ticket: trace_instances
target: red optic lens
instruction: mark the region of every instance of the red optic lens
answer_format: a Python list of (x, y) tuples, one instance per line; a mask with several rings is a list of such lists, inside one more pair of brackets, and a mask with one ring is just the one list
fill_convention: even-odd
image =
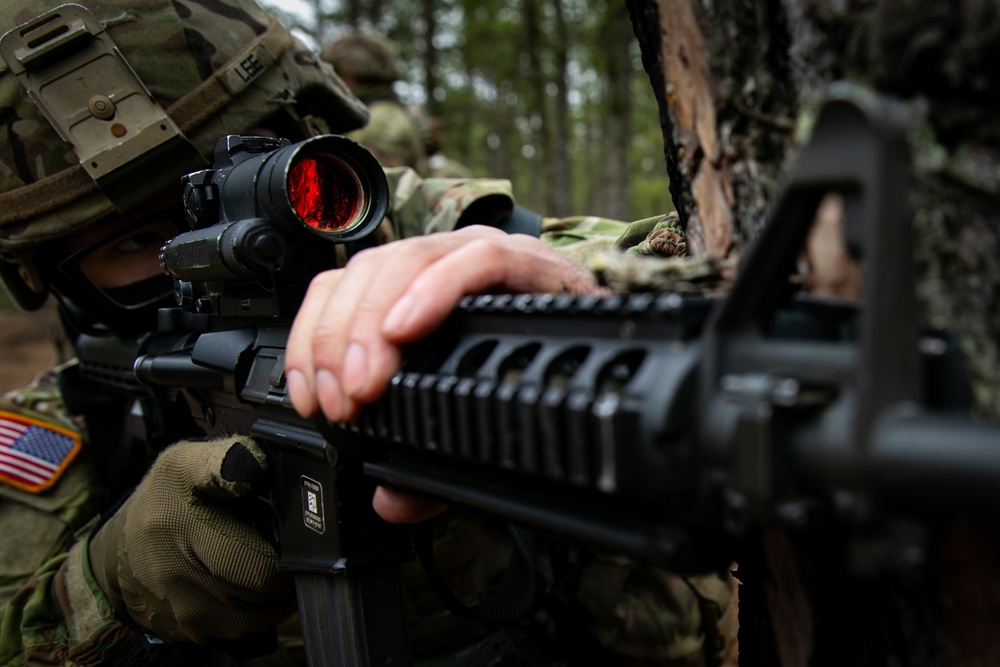
[(288, 181), (289, 198), (297, 214), (307, 226), (323, 232), (335, 232), (348, 230), (356, 221), (361, 204), (361, 192), (357, 179), (344, 163), (336, 159), (321, 159), (307, 157), (292, 165)]

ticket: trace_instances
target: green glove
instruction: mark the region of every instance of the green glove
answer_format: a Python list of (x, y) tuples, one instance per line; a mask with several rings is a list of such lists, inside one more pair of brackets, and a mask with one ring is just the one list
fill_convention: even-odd
[(90, 564), (96, 579), (119, 615), (129, 617), (164, 640), (203, 643), (212, 639), (235, 639), (271, 630), (294, 610), (294, 587), (290, 577), (277, 574), (277, 551), (250, 525), (236, 516), (255, 496), (255, 489), (265, 481), (267, 462), (257, 443), (247, 438), (229, 437), (209, 442), (181, 442), (163, 451), (130, 498), (92, 537), (89, 546)]

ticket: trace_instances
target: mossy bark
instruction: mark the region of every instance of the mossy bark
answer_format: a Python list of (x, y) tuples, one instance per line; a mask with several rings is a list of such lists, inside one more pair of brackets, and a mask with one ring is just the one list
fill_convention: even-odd
[[(832, 81), (847, 80), (910, 103), (924, 118), (910, 140), (914, 159), (912, 200), (918, 295), (925, 325), (956, 331), (966, 354), (977, 416), (1000, 419), (1000, 66), (1000, 2), (994, 0), (925, 1), (921, 0), (628, 0), (633, 25), (659, 105), (670, 192), (687, 234), (689, 254), (729, 258), (744, 253), (756, 239), (781, 178), (796, 151), (817, 99)], [(772, 618), (787, 623), (783, 610), (801, 608), (798, 587), (804, 587), (818, 621), (785, 629), (795, 640), (747, 647), (777, 664), (895, 664), (1000, 665), (1000, 641), (990, 627), (1000, 609), (1000, 580), (992, 566), (1000, 555), (996, 528), (959, 523), (933, 531), (927, 568), (875, 583), (834, 575), (838, 539), (791, 541), (799, 558), (775, 557), (775, 539), (764, 539), (766, 557), (757, 573), (743, 572), (768, 589)]]
[(831, 81), (849, 80), (909, 101), (925, 111), (928, 132), (915, 133), (912, 143), (917, 164), (913, 197), (919, 294), (928, 325), (958, 331), (969, 359), (977, 412), (988, 417), (1000, 417), (1000, 71), (1000, 4), (995, 0), (928, 1), (888, 0), (846, 3), (838, 0), (724, 0), (717, 2), (629, 0), (634, 29), (642, 47), (644, 63), (658, 98), (671, 195), (687, 231), (691, 255), (736, 256), (755, 240), (781, 177), (798, 144), (796, 128), (807, 124), (810, 111)]

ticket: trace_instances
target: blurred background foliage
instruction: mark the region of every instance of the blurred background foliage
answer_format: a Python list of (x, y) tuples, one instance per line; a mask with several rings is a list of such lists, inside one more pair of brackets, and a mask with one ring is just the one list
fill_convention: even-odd
[(352, 29), (374, 32), (391, 39), (397, 47), (405, 80), (395, 85), (405, 104), (422, 106), (443, 120), (446, 135), (443, 153), (469, 166), (477, 176), (510, 178), (519, 203), (548, 216), (597, 215), (624, 220), (639, 219), (671, 210), (657, 105), (639, 53), (625, 4), (617, 0), (295, 0), (267, 0), (263, 1), (316, 50)]

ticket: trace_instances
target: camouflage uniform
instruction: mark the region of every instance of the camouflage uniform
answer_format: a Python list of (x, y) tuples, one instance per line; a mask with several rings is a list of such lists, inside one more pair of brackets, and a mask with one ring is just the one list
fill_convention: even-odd
[(369, 109), (370, 119), (364, 128), (351, 132), (346, 135), (369, 149), (384, 167), (410, 167), (420, 174), (427, 174), (427, 163), (416, 132), (404, 107), (393, 92), (389, 88), (377, 89), (368, 88), (354, 91)]
[[(452, 230), (460, 225), (477, 224), (494, 224), (511, 213), (514, 203), (511, 183), (503, 179), (424, 179), (408, 168), (386, 169), (391, 195), (391, 214), (394, 238), (399, 238)], [(479, 218), (459, 221), (459, 217), (476, 202), (488, 205), (484, 208), (477, 206)]]
[(439, 117), (430, 115), (424, 109), (411, 107), (410, 113), (420, 130), (427, 156), (428, 176), (438, 178), (471, 178), (473, 174), (472, 170), (464, 164), (443, 154), (442, 150), (445, 138), (443, 123)]
[(337, 40), (326, 47), (322, 55), (350, 85), (353, 93), (367, 105), (371, 116), (366, 126), (347, 135), (369, 149), (384, 167), (409, 167), (422, 175), (428, 175), (425, 151), (419, 131), (391, 86), (400, 78), (395, 50), (389, 42), (379, 36), (371, 34), (353, 33)]
[(469, 178), (473, 176), (472, 170), (464, 164), (440, 153), (436, 153), (428, 157), (428, 176), (436, 178)]
[[(202, 156), (211, 157), (218, 139), (237, 128), (245, 132), (284, 111), (296, 121), (302, 133), (345, 132), (361, 126), (368, 119), (367, 111), (326, 64), (263, 10), (231, 7), (238, 0), (224, 0), (213, 10), (196, 5), (174, 14), (158, 0), (135, 0), (124, 10), (117, 1), (98, 2), (91, 3), (114, 36), (115, 43), (141, 81), (151, 87), (158, 102)], [(5, 286), (24, 309), (37, 308), (48, 288), (33, 265), (33, 254), (44, 243), (115, 214), (116, 208), (79, 165), (78, 159), (27, 96), (21, 84), (0, 61), (0, 100), (5, 100), (4, 117), (12, 119), (0, 125), (0, 261), (0, 274)], [(0, 3), (0, 26), (13, 26), (50, 7), (62, 4), (57, 0), (37, 0), (32, 11), (16, 11), (16, 3)], [(221, 51), (213, 46), (204, 33), (217, 31), (242, 49), (228, 61), (233, 49)], [(156, 30), (163, 42), (149, 44), (149, 30)], [(296, 101), (296, 94), (308, 93), (310, 107)], [(189, 36), (198, 51), (192, 55)]]
[[(0, 541), (0, 584), (5, 605), (0, 611), (0, 664), (201, 664), (224, 665), (236, 662), (216, 647), (187, 644), (160, 644), (116, 613), (90, 567), (87, 541), (98, 513), (111, 511), (114, 499), (100, 477), (95, 448), (87, 440), (87, 424), (67, 413), (54, 373), (47, 373), (31, 386), (0, 397), (0, 411), (38, 421), (44, 428), (80, 434), (83, 446), (50, 487), (32, 493), (0, 481), (0, 520), (6, 532), (17, 536)], [(142, 44), (141, 22), (150, 18), (165, 26), (171, 19), (160, 0), (133, 0), (130, 11), (96, 0), (95, 6), (142, 80), (162, 83), (156, 95), (198, 147), (208, 153), (227, 128), (251, 128), (290, 99), (287, 76), (313, 77), (311, 87), (343, 88), (260, 10), (241, 0), (220, 0), (219, 12), (197, 5), (195, 20), (243, 39), (271, 64), (250, 89), (230, 90), (232, 81), (193, 101), (184, 92), (225, 65), (216, 61), (185, 69), (190, 60), (162, 58), (184, 41), (179, 28), (161, 45)], [(574, 552), (582, 574), (577, 596), (585, 624), (600, 643), (616, 654), (672, 664), (704, 664), (705, 643), (720, 633), (726, 641), (709, 647), (716, 653), (733, 644), (734, 622), (714, 622), (733, 613), (733, 583), (727, 575), (683, 578), (622, 558), (581, 549)], [(0, 208), (0, 244), (8, 259), (3, 282), (24, 308), (36, 306), (47, 285), (34, 271), (39, 243), (108, 217), (115, 208), (90, 181), (77, 179), (74, 158), (32, 149), (32, 142), (58, 142), (12, 78), (0, 69), (0, 100), (18, 100), (6, 113), (21, 120), (0, 129), (10, 133), (0, 145), (0, 197), (9, 204)], [(410, 169), (389, 170), (393, 198), (385, 237), (395, 238), (451, 229), (462, 223), (497, 220), (510, 212), (513, 202), (507, 181), (420, 180)], [(438, 559), (454, 589), (466, 597), (488, 589), (502, 563), (490, 560), (504, 551), (488, 548), (491, 542), (503, 544), (457, 511), (451, 511), (436, 525)], [(545, 221), (547, 241), (570, 254), (575, 243), (586, 243), (591, 250), (641, 244), (635, 226), (590, 218)], [(418, 571), (407, 575), (408, 607), (415, 644), (433, 648), (436, 638), (480, 637), (482, 628), (466, 628), (462, 636), (449, 629), (455, 621), (430, 597)], [(365, 111), (345, 90), (325, 101), (341, 105), (337, 114), (346, 127), (363, 121)], [(162, 52), (157, 59), (130, 56), (152, 46)], [(259, 102), (243, 107), (230, 105), (241, 96), (257, 96)], [(28, 16), (0, 14), (5, 25), (15, 25)], [(304, 125), (322, 124), (324, 118), (298, 116)], [(34, 153), (49, 155), (50, 162), (22, 159)], [(477, 220), (459, 220), (475, 203)], [(217, 52), (214, 57), (226, 61), (230, 54)], [(16, 196), (29, 187), (33, 197)], [(63, 192), (67, 183), (75, 184), (72, 192)]]
[[(22, 541), (7, 540), (0, 549), (1, 578), (9, 595), (28, 578), (28, 583), (4, 609), (4, 629), (0, 637), (0, 664), (18, 664), (21, 655), (49, 659), (79, 659), (94, 652), (114, 655), (114, 664), (171, 664), (181, 659), (202, 664), (230, 664), (229, 656), (204, 647), (166, 646), (147, 648), (144, 639), (116, 618), (84, 561), (83, 539), (67, 553), (74, 540), (84, 536), (94, 515), (108, 506), (108, 494), (97, 480), (93, 459), (83, 454), (50, 492), (34, 496), (0, 485), (4, 512), (24, 515), (12, 520), (10, 531), (32, 537), (31, 549)], [(706, 665), (706, 641), (715, 648), (708, 653), (721, 657), (735, 647), (735, 582), (726, 572), (685, 578), (612, 554), (577, 547), (571, 556), (581, 567), (577, 589), (564, 584), (574, 596), (583, 620), (611, 665), (627, 657), (668, 665)], [(435, 557), (452, 589), (470, 603), (489, 597), (510, 553), (506, 538), (456, 509), (436, 519)], [(502, 208), (512, 206), (506, 181), (422, 181), (408, 170), (394, 170), (393, 175), (393, 227), (402, 236), (424, 231), (452, 229), (468, 205), (488, 195)], [(414, 649), (420, 653), (453, 646), (460, 637), (472, 642), (483, 638), (483, 627), (450, 615), (434, 595), (417, 564), (407, 564), (404, 571), (405, 601)], [(571, 256), (583, 246), (591, 253), (635, 249), (644, 243), (635, 230), (661, 227), (659, 219), (630, 224), (592, 217), (545, 219), (545, 240)], [(52, 373), (44, 375), (35, 386), (9, 393), (0, 403), (0, 409), (48, 418), (65, 427), (80, 428), (80, 424), (64, 412)], [(297, 645), (294, 636), (285, 640), (288, 648)]]

